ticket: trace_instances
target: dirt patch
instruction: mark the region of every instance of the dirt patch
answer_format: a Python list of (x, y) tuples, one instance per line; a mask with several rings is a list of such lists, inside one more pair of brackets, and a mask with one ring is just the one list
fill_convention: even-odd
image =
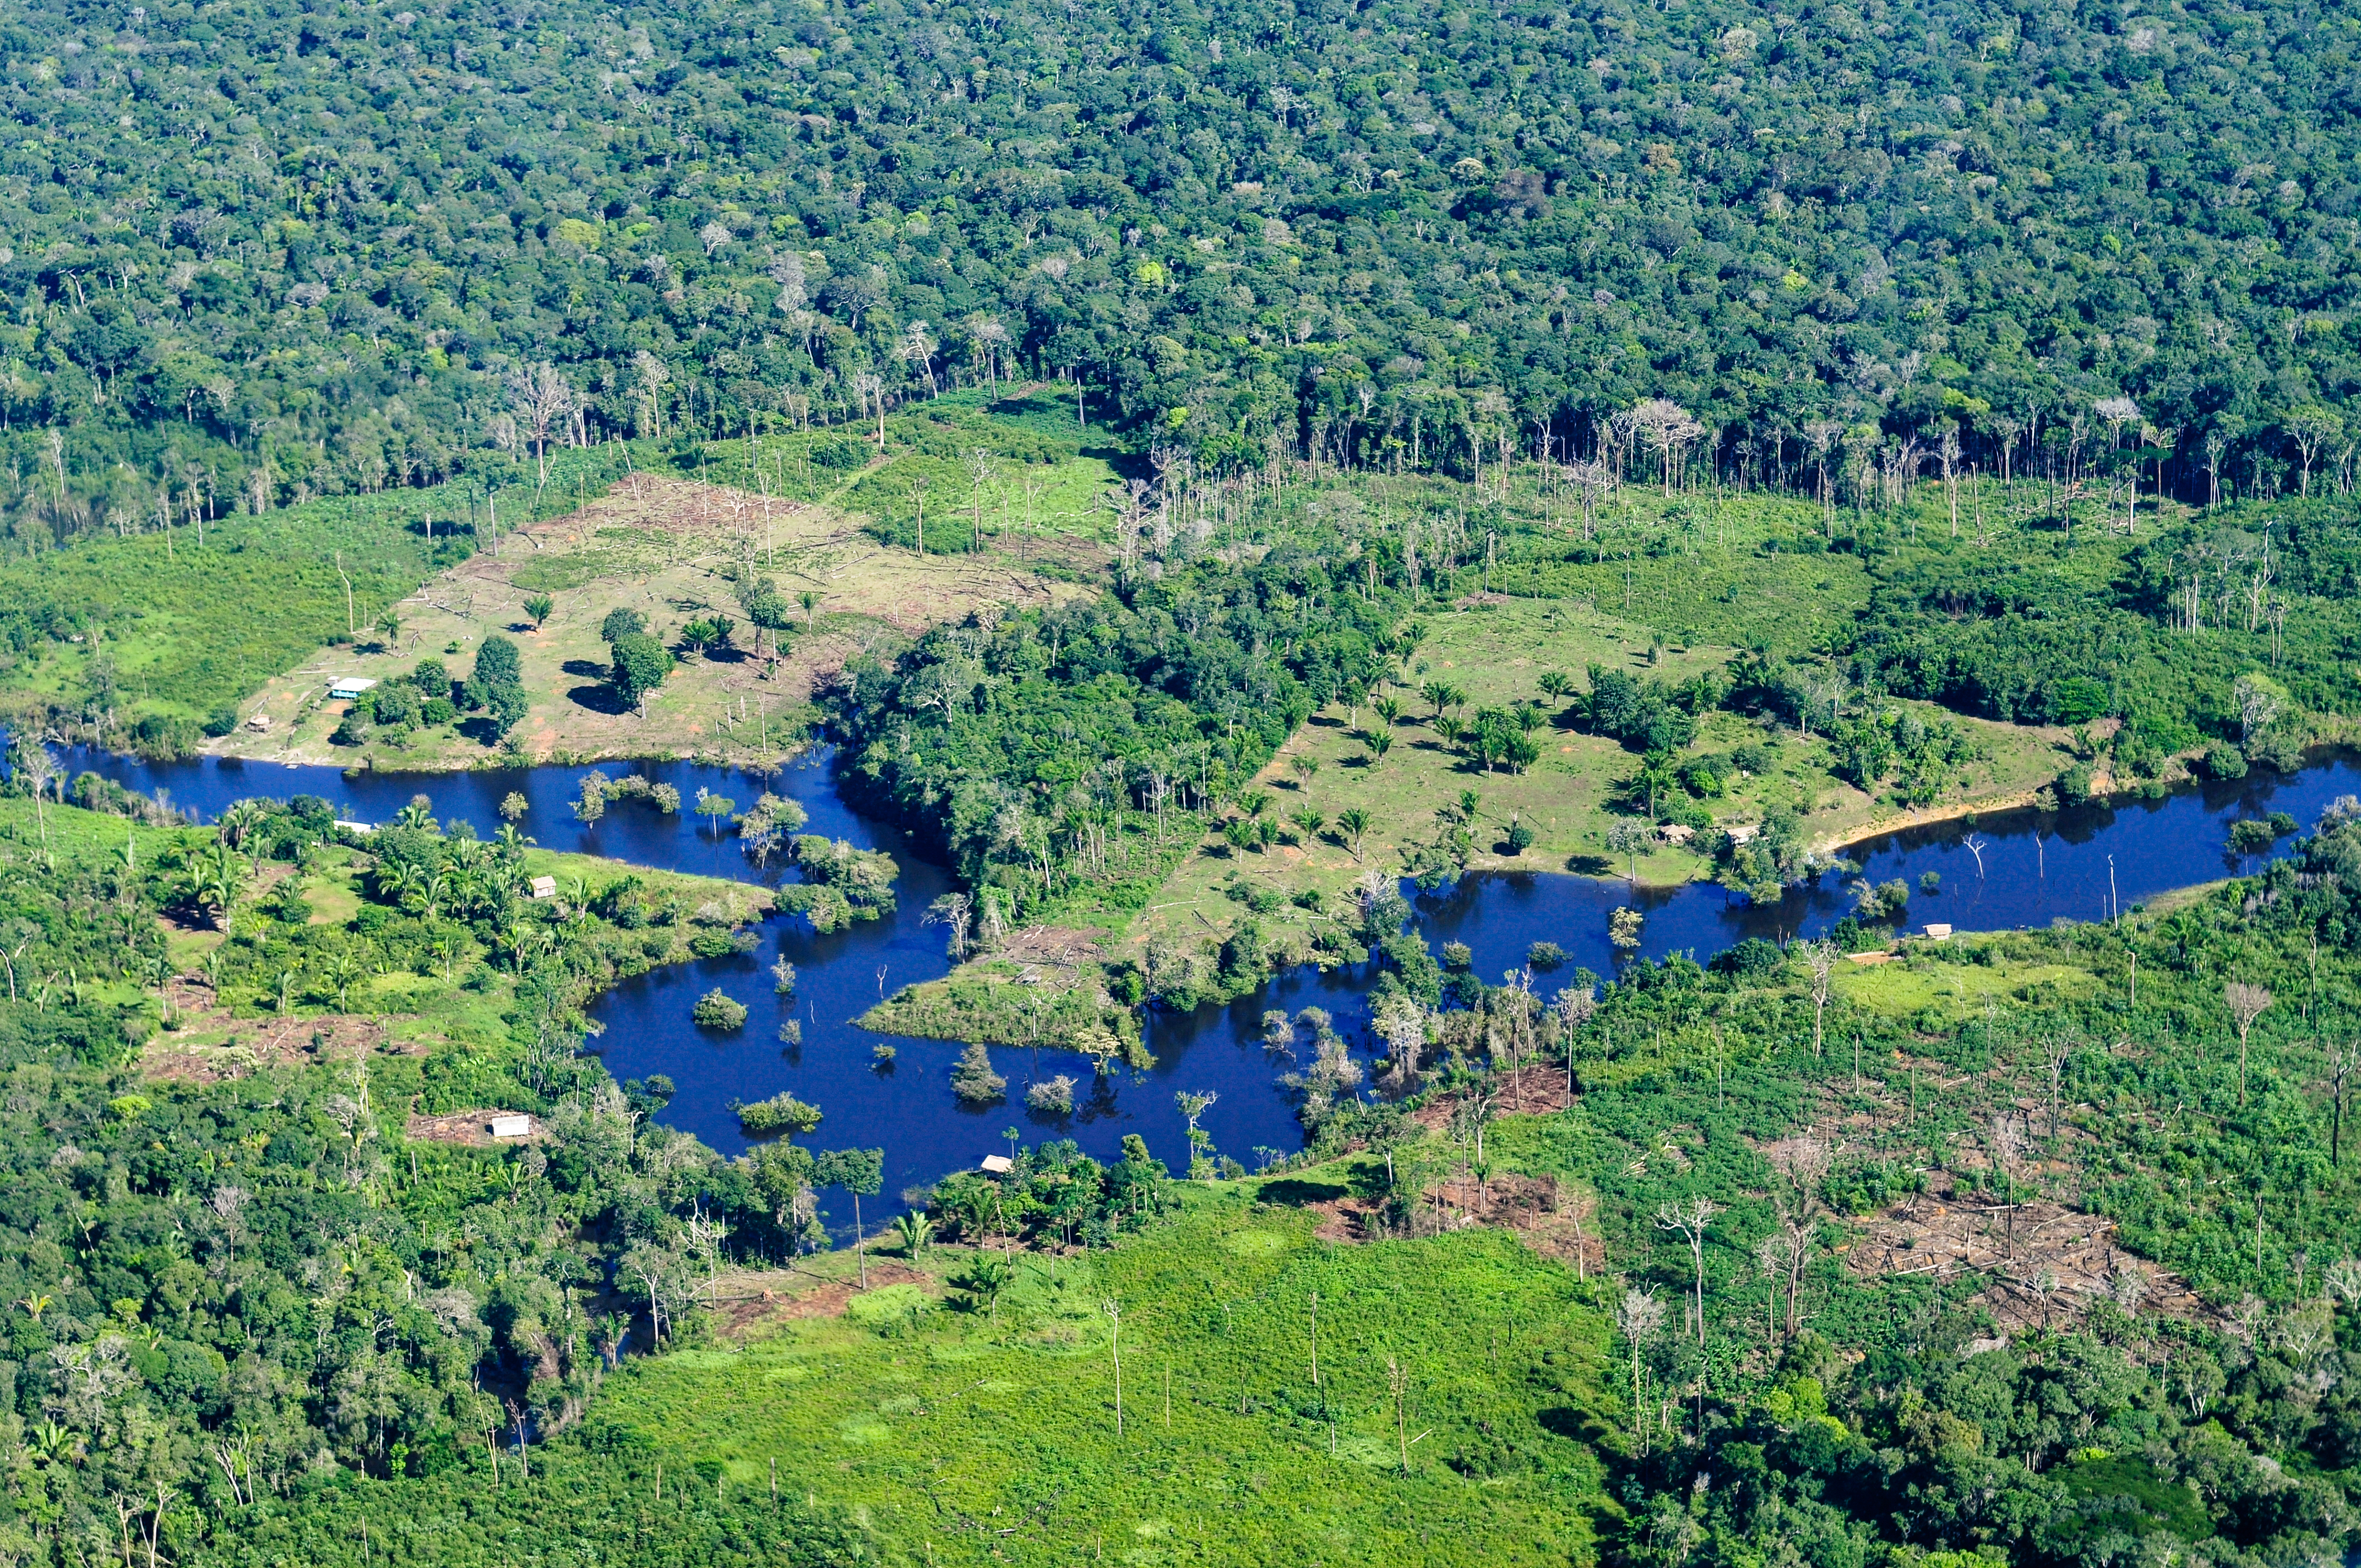
[(2211, 1320), (2214, 1316), (2179, 1277), (2118, 1246), (2113, 1221), (2044, 1198), (2005, 1205), (1979, 1193), (1947, 1188), (1855, 1222), (1855, 1237), (1839, 1247), (1850, 1272), (1861, 1277), (1951, 1277), (1973, 1273), (1987, 1280), (1978, 1295), (2005, 1335), (2025, 1332), (2083, 1313), (2102, 1299), (2169, 1316)]
[(750, 1272), (721, 1276), (712, 1299), (723, 1338), (742, 1339), (768, 1325), (792, 1321), (842, 1317), (852, 1297), (890, 1285), (909, 1283), (935, 1294), (936, 1280), (926, 1273), (899, 1263), (873, 1259), (868, 1264), (866, 1286), (857, 1277), (820, 1281), (798, 1271)]
[(384, 1017), (346, 1014), (298, 1014), (263, 1019), (239, 1019), (219, 1007), (210, 988), (197, 976), (181, 976), (168, 983), (165, 993), (179, 1024), (175, 1029), (159, 1032), (144, 1047), (141, 1062), (143, 1075), (154, 1080), (203, 1084), (241, 1078), (262, 1067), (331, 1059), (349, 1060), (369, 1051), (390, 1047), (390, 1036)]
[(404, 1132), (406, 1138), (478, 1148), (491, 1148), (541, 1142), (550, 1135), (545, 1123), (541, 1118), (530, 1118), (531, 1131), (523, 1137), (494, 1138), (489, 1126), (493, 1118), (526, 1114), (522, 1113), (494, 1108), (483, 1108), (431, 1116), (412, 1113), (405, 1123)]
[(1103, 932), (1034, 925), (1008, 935), (987, 956), (993, 960), (1020, 966), (1019, 981), (1027, 983), (1039, 983), (1048, 979), (1071, 985), (1082, 965), (1104, 960)]
[[(1526, 1067), (1498, 1081), (1491, 1096), (1494, 1114), (1550, 1114), (1568, 1109), (1579, 1096), (1569, 1088), (1564, 1069), (1542, 1064)], [(1430, 1132), (1445, 1131), (1459, 1101), (1452, 1096), (1434, 1096), (1411, 1113), (1412, 1121)]]

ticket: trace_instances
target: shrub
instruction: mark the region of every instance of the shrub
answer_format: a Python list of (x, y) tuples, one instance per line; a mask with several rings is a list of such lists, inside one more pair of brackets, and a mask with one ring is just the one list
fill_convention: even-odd
[(1564, 948), (1554, 941), (1543, 940), (1532, 943), (1528, 948), (1527, 964), (1533, 970), (1545, 972), (1561, 966), (1566, 961), (1567, 956)]
[(2227, 839), (2231, 849), (2241, 854), (2254, 854), (2268, 851), (2276, 837), (2268, 822), (2258, 819), (2243, 819), (2232, 823)]
[(698, 998), (692, 1010), (692, 1021), (701, 1027), (733, 1031), (742, 1027), (748, 1020), (748, 1009), (718, 988)]
[(1060, 1114), (1070, 1113), (1073, 1108), (1075, 1081), (1071, 1076), (1060, 1075), (1049, 1080), (1034, 1083), (1027, 1088), (1026, 1098), (1028, 1107), (1038, 1112)]
[(2090, 802), (2095, 792), (2095, 773), (2089, 762), (2079, 762), (2059, 774), (2055, 787), (2059, 799), (2068, 806), (2078, 806)]
[(237, 727), (238, 719), (236, 709), (232, 707), (221, 707), (212, 710), (203, 725), (203, 731), (208, 737), (218, 738), (227, 735)]
[(1006, 1088), (1006, 1080), (993, 1069), (987, 1047), (982, 1041), (969, 1043), (952, 1070), (952, 1085), (955, 1095), (962, 1101), (972, 1103), (987, 1103), (1003, 1098)]
[(763, 1101), (738, 1106), (736, 1112), (741, 1130), (749, 1135), (807, 1135), (816, 1130), (823, 1118), (819, 1107), (801, 1101), (785, 1091)]
[(2215, 741), (2196, 760), (2195, 770), (2207, 778), (2224, 781), (2243, 778), (2248, 770), (2245, 755), (2235, 747), (2224, 741)]

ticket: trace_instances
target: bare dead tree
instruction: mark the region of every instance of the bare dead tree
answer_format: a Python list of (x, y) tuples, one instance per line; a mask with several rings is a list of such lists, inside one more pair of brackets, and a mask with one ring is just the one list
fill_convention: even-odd
[(2238, 1081), (2238, 1102), (2242, 1108), (2246, 1103), (2249, 1033), (2254, 1023), (2273, 1003), (2274, 997), (2267, 988), (2240, 981), (2229, 981), (2224, 988), (2224, 1002), (2236, 1025), (2240, 1043)]

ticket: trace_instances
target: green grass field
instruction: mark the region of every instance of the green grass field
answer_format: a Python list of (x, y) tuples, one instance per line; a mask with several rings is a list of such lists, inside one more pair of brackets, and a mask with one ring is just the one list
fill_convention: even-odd
[[(1191, 1213), (1104, 1252), (1059, 1261), (1026, 1255), (994, 1314), (945, 1284), (961, 1274), (960, 1255), (939, 1248), (921, 1257), (923, 1276), (853, 1296), (845, 1314), (760, 1328), (742, 1343), (683, 1352), (628, 1369), (593, 1418), (590, 1442), (650, 1457), (669, 1455), (681, 1483), (751, 1490), (767, 1487), (774, 1459), (781, 1488), (842, 1510), (876, 1530), (892, 1563), (1563, 1563), (1592, 1560), (1606, 1326), (1573, 1275), (1493, 1230), (1356, 1247), (1323, 1244), (1303, 1211), (1250, 1206), (1237, 1186), (1190, 1194)], [(1120, 1338), (1123, 1432), (1116, 1432), (1116, 1339)], [(1398, 1420), (1388, 1361), (1406, 1378)], [(853, 1260), (840, 1255), (821, 1261), (840, 1277)], [(1316, 1293), (1319, 1381), (1312, 1376)]]

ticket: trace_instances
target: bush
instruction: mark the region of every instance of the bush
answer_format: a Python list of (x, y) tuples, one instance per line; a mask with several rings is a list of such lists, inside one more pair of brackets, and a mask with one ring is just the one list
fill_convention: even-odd
[(1553, 941), (1536, 941), (1529, 947), (1527, 957), (1528, 966), (1538, 971), (1548, 971), (1563, 965), (1566, 960), (1567, 955), (1561, 946)]
[(763, 1101), (736, 1107), (736, 1113), (741, 1130), (749, 1135), (807, 1135), (816, 1130), (823, 1118), (819, 1107), (801, 1101), (785, 1091)]
[(986, 1047), (981, 1040), (968, 1044), (951, 1072), (954, 1094), (961, 1101), (971, 1103), (987, 1103), (1003, 1098), (1006, 1088), (1006, 1079), (994, 1071)]
[(2195, 771), (2207, 778), (2222, 781), (2235, 780), (2244, 777), (2248, 769), (2245, 755), (2235, 747), (2224, 741), (2214, 741), (2194, 762)]
[(1028, 1086), (1026, 1096), (1027, 1106), (1034, 1111), (1058, 1114), (1070, 1113), (1073, 1108), (1074, 1080), (1071, 1076), (1060, 1075)]
[(2243, 819), (2232, 823), (2228, 836), (2229, 848), (2240, 854), (2255, 854), (2266, 851), (2270, 848), (2276, 837), (2269, 823), (2259, 819)]
[(238, 721), (237, 710), (233, 707), (221, 707), (212, 710), (203, 727), (204, 734), (213, 738), (218, 738), (227, 735), (236, 728)]
[(701, 1027), (733, 1031), (742, 1027), (748, 1020), (748, 1009), (717, 988), (698, 999), (692, 1010), (692, 1021)]
[(1763, 938), (1747, 938), (1733, 947), (1715, 956), (1709, 962), (1714, 970), (1741, 979), (1750, 979), (1778, 970), (1784, 956), (1777, 945)]
[(2061, 773), (2057, 779), (2055, 788), (2059, 800), (2070, 806), (2088, 803), (2095, 794), (2095, 773), (2090, 762), (2080, 762)]
[(427, 699), (420, 707), (420, 719), (423, 724), (431, 727), (449, 724), (456, 716), (456, 707), (447, 696), (434, 696)]
[(817, 438), (810, 446), (810, 459), (816, 466), (840, 471), (848, 471), (862, 467), (875, 450), (869, 443), (842, 436)]

